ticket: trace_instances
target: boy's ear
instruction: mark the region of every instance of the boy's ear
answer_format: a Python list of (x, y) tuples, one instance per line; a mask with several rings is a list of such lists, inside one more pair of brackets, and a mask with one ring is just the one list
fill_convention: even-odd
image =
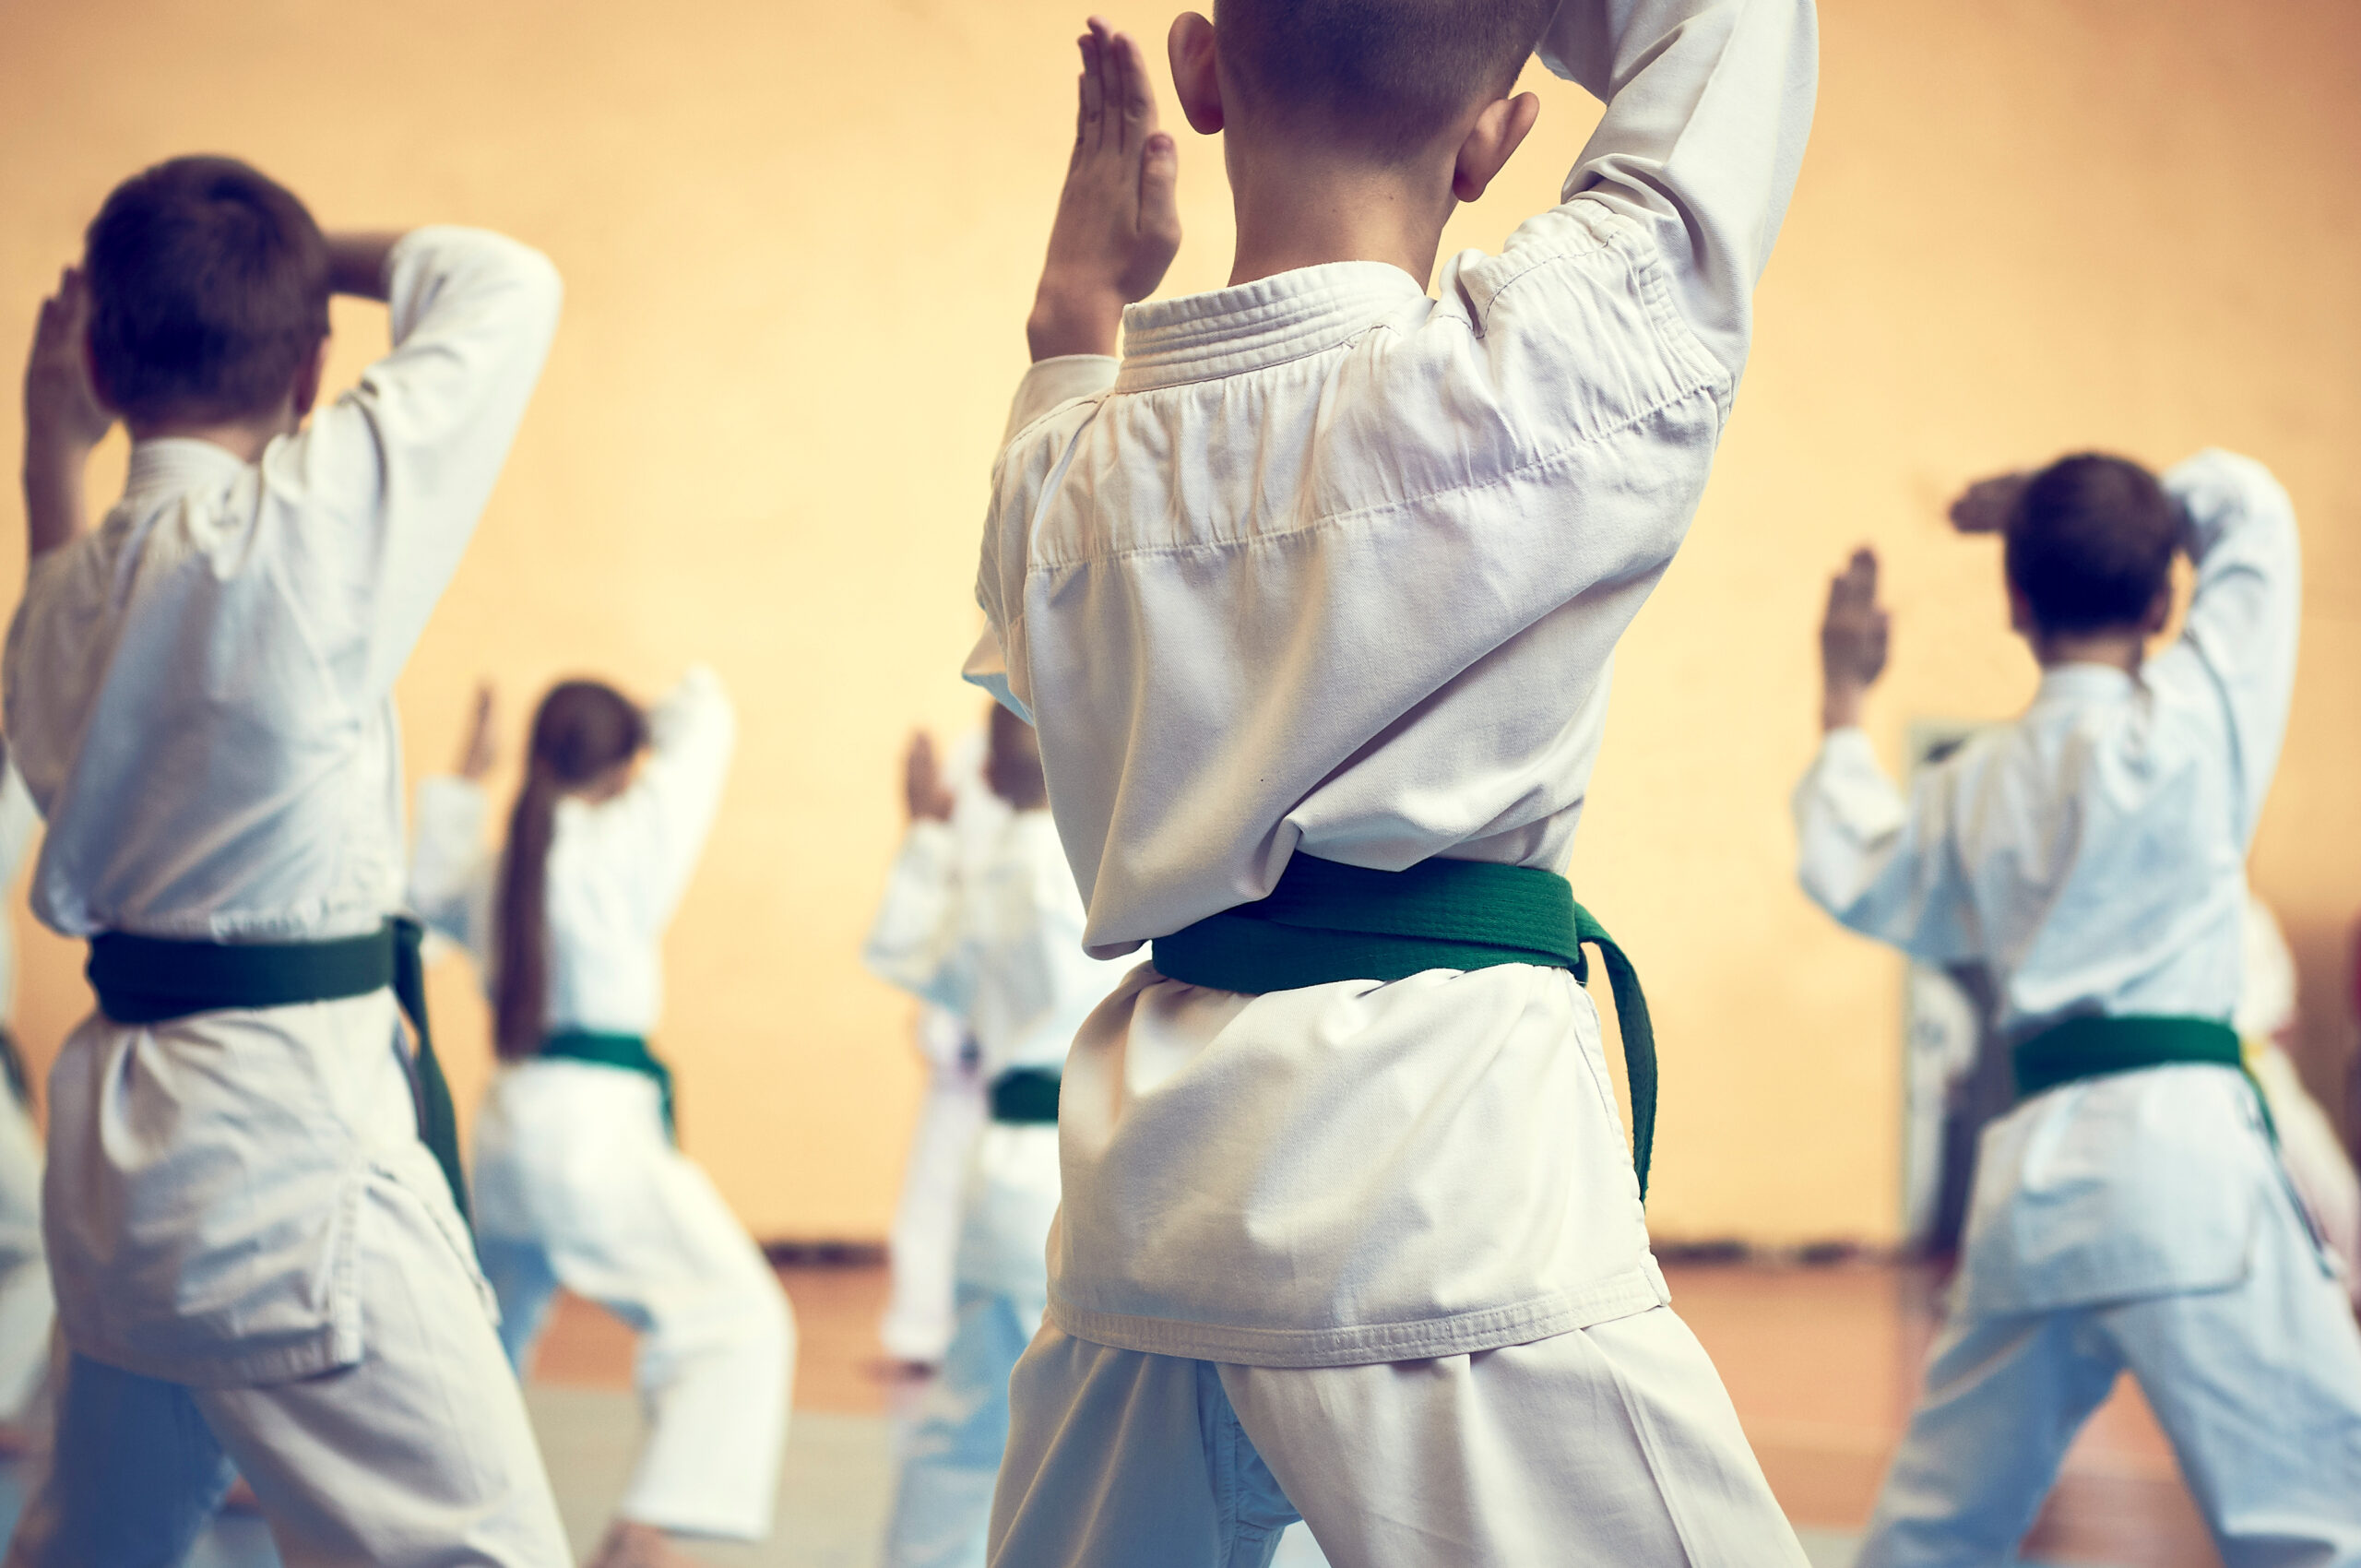
[(1169, 33), (1168, 48), (1177, 97), (1188, 124), (1199, 134), (1211, 136), (1223, 130), (1226, 121), (1220, 88), (1215, 23), (1201, 14), (1190, 11), (1176, 18)]
[(2009, 582), (2006, 588), (2011, 615), (2011, 630), (2030, 639), (2039, 633), (2027, 597), (2016, 584)]
[(2173, 604), (2173, 591), (2168, 584), (2158, 591), (2142, 620), (2139, 630), (2143, 637), (2153, 636), (2161, 633), (2170, 619)]
[(1540, 110), (1539, 99), (1529, 91), (1487, 104), (1462, 142), (1453, 166), (1453, 195), (1463, 203), (1478, 199), (1533, 128)]
[(324, 378), (330, 339), (324, 335), (307, 362), (299, 369), (291, 391), (293, 412), (299, 420), (308, 415), (316, 401)]
[(82, 340), (81, 350), (86, 375), (90, 388), (100, 404), (110, 412), (121, 419), (122, 411), (113, 398), (101, 371), (100, 362), (86, 331)]

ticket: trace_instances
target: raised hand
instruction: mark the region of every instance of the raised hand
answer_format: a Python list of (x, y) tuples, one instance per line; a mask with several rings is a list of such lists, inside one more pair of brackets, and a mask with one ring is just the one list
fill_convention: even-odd
[(1159, 126), (1145, 56), (1134, 39), (1094, 17), (1078, 42), (1082, 62), (1076, 137), (1027, 331), (1034, 360), (1080, 353), (1111, 354), (1116, 350), (1122, 306), (1145, 298), (1159, 285), (1182, 238), (1177, 206), (1177, 146)]
[(1845, 571), (1833, 577), (1820, 636), (1823, 671), (1823, 730), (1832, 730), (1857, 725), (1866, 692), (1882, 673), (1888, 657), (1890, 614), (1877, 600), (1879, 565), (1874, 552), (1865, 547), (1855, 552)]
[(86, 343), (90, 308), (87, 282), (78, 267), (62, 270), (57, 292), (42, 300), (24, 378), (24, 409), (28, 440), (52, 444), (83, 457), (103, 438), (113, 423), (113, 415), (99, 399), (89, 375)]
[(1947, 514), (1955, 529), (1964, 534), (1993, 534), (2005, 532), (2015, 515), (2031, 476), (2023, 472), (2011, 472), (1989, 477), (1968, 486), (1952, 504)]
[(458, 774), (469, 781), (481, 783), (491, 772), (498, 757), (495, 687), (487, 680), (480, 683), (476, 693), (469, 731), (462, 748), (457, 767)]
[(89, 312), (87, 282), (79, 270), (69, 267), (61, 273), (58, 291), (41, 304), (23, 382), (25, 445), (22, 478), (27, 510), (29, 551), (35, 557), (69, 542), (82, 532), (86, 522), (83, 489), (89, 456), (114, 422), (91, 384), (86, 349)]
[(905, 758), (905, 793), (908, 814), (912, 821), (928, 820), (948, 822), (953, 814), (955, 796), (943, 780), (931, 737), (921, 730), (913, 734)]

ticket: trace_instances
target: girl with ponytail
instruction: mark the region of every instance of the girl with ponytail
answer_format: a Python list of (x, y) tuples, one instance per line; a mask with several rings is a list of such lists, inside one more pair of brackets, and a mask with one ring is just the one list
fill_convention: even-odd
[(670, 1538), (678, 1534), (758, 1540), (768, 1535), (793, 1358), (793, 1319), (774, 1274), (705, 1175), (676, 1146), (670, 1073), (647, 1046), (661, 1003), (660, 939), (705, 844), (732, 751), (735, 721), (717, 678), (695, 670), (648, 714), (606, 683), (574, 679), (552, 686), (537, 709), (502, 852), (484, 849), (485, 780), (495, 760), (489, 690), (482, 692), (458, 773), (421, 785), (411, 896), (423, 920), (473, 952), (491, 992), (499, 1070), (477, 1120), (472, 1184), (480, 1253), (502, 1307), (504, 1342), (521, 1373), (558, 1285), (603, 1306), (639, 1332), (640, 1392), (651, 1426), (635, 1474), (592, 1568), (654, 1568), (685, 1562)]

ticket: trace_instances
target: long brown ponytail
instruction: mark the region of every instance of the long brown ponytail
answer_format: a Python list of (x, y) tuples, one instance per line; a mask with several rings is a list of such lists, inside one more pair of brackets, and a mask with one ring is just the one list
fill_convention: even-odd
[(547, 867), (559, 799), (567, 793), (586, 788), (633, 758), (647, 740), (646, 720), (638, 708), (611, 687), (600, 683), (571, 680), (553, 686), (541, 702), (533, 723), (525, 779), (512, 809), (496, 907), (495, 1043), (502, 1058), (516, 1058), (537, 1054), (544, 1033), (549, 976), (547, 921)]

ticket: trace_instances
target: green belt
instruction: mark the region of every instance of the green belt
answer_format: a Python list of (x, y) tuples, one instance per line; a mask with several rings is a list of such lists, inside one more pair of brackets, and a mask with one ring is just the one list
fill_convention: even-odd
[(227, 1009), (262, 1009), (353, 998), (391, 987), (417, 1038), (412, 1089), (421, 1137), (442, 1169), (463, 1220), (469, 1215), (452, 1098), (433, 1043), (425, 1004), (421, 925), (397, 916), (376, 932), (357, 937), (307, 943), (228, 944), (156, 938), (104, 932), (91, 939), (86, 973), (105, 1016), (119, 1024), (146, 1026)]
[(669, 1137), (678, 1144), (673, 1077), (670, 1068), (649, 1051), (646, 1038), (638, 1035), (575, 1029), (554, 1031), (543, 1039), (539, 1055), (543, 1058), (574, 1061), (638, 1073), (654, 1080), (659, 1090), (663, 1118)]
[(991, 1119), (997, 1123), (1020, 1124), (1057, 1124), (1061, 1087), (1060, 1072), (1039, 1068), (1014, 1068), (995, 1076), (989, 1087)]
[(2245, 1073), (2256, 1094), (2265, 1129), (2274, 1144), (2278, 1134), (2267, 1101), (2246, 1064), (2241, 1041), (2234, 1028), (2218, 1020), (2185, 1016), (2085, 1015), (2066, 1020), (2016, 1045), (2011, 1054), (2020, 1098), (2028, 1098), (2070, 1082), (2166, 1064), (2204, 1063), (2225, 1066)]
[(1516, 963), (1569, 968), (1579, 983), (1589, 979), (1584, 944), (1600, 949), (1615, 1001), (1631, 1089), (1634, 1167), (1643, 1198), (1648, 1183), (1656, 1107), (1656, 1057), (1647, 1008), (1635, 971), (1619, 946), (1573, 897), (1568, 880), (1547, 870), (1440, 858), (1394, 873), (1346, 865), (1297, 852), (1268, 897), (1210, 917), (1153, 943), (1152, 967), (1168, 979), (1225, 991), (1259, 993), (1351, 980), (1392, 982), (1431, 968), (1474, 969)]

